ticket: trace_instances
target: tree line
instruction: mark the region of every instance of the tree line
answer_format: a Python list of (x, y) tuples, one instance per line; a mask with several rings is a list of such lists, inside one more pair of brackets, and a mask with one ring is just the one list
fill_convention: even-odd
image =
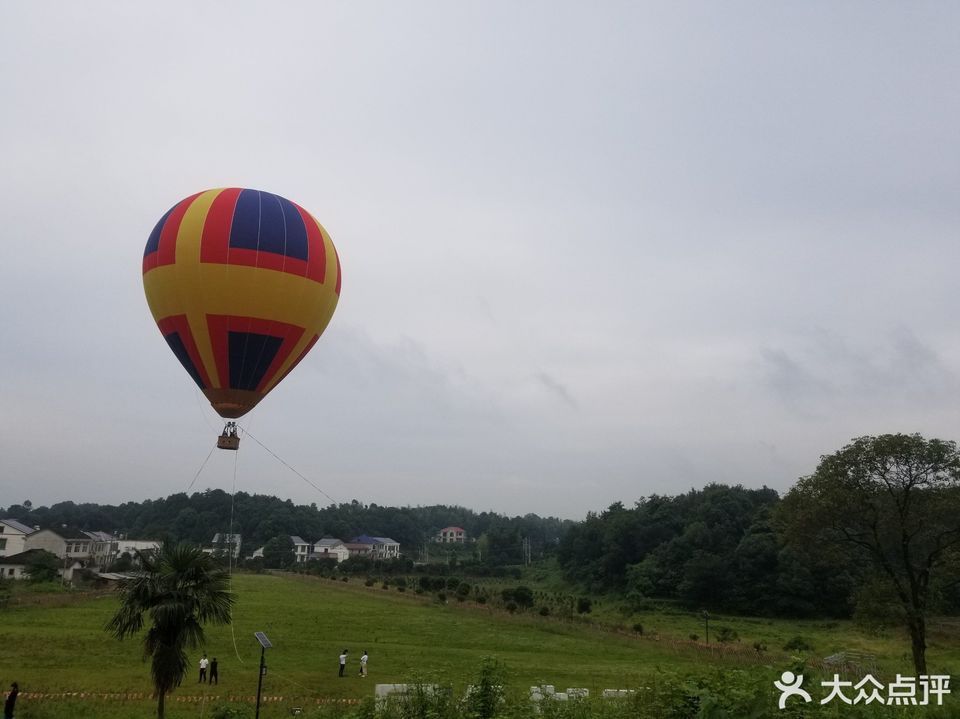
[[(276, 539), (295, 535), (313, 543), (326, 535), (347, 541), (361, 534), (389, 537), (399, 542), (405, 554), (416, 557), (422, 545), (430, 543), (438, 530), (450, 525), (465, 528), (468, 537), (480, 541), (470, 546), (484, 563), (493, 565), (520, 564), (523, 560), (522, 550), (524, 539), (530, 543), (532, 557), (543, 557), (554, 551), (565, 531), (574, 525), (573, 521), (531, 514), (511, 517), (492, 512), (477, 512), (460, 506), (389, 507), (352, 501), (323, 507), (298, 504), (272, 496), (239, 492), (232, 495), (218, 488), (190, 494), (177, 493), (164, 498), (110, 505), (65, 501), (46, 506), (35, 507), (28, 501), (0, 509), (0, 516), (13, 518), (28, 525), (56, 529), (64, 526), (91, 531), (101, 530), (128, 538), (184, 541), (201, 546), (210, 546), (214, 534), (240, 534), (242, 538), (241, 552), (246, 555)], [(430, 553), (439, 554), (436, 546)]]
[(960, 456), (956, 443), (914, 435), (890, 434), (856, 439), (838, 451), (822, 457), (814, 473), (800, 480), (782, 499), (773, 490), (714, 485), (674, 497), (648, 496), (629, 509), (618, 503), (576, 525), (562, 538), (557, 557), (568, 578), (598, 591), (620, 591), (639, 606), (653, 598), (676, 600), (691, 608), (718, 609), (751, 614), (793, 616), (858, 616), (865, 621), (906, 627), (917, 673), (925, 674), (926, 622), (931, 613), (960, 613)]

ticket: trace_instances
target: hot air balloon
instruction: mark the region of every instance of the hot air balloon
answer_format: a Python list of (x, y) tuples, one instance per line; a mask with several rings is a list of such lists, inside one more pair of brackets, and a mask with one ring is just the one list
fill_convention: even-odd
[[(341, 270), (337, 253), (327, 232), (314, 217), (298, 205), (278, 195), (252, 189), (228, 188), (200, 192), (177, 203), (162, 217), (149, 236), (143, 258), (143, 282), (148, 305), (167, 344), (217, 412), (226, 420), (235, 420), (251, 410), (303, 359), (327, 326), (336, 307), (341, 290)], [(223, 448), (237, 449), (236, 422), (229, 421), (217, 444)]]

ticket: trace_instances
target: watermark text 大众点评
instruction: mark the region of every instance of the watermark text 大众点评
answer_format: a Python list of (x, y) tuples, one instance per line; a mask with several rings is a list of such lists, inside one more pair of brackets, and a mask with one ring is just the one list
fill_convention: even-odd
[[(882, 705), (919, 706), (929, 705), (934, 697), (936, 705), (942, 705), (944, 695), (951, 693), (949, 687), (950, 675), (922, 675), (916, 678), (897, 674), (896, 680), (885, 685), (868, 674), (858, 682), (842, 680), (838, 674), (834, 674), (832, 680), (821, 681), (820, 686), (829, 691), (819, 704), (826, 704), (835, 700), (851, 705), (877, 703)], [(803, 676), (786, 670), (781, 676), (780, 680), (774, 681), (774, 686), (781, 691), (778, 707), (785, 710), (787, 700), (791, 697), (797, 697), (805, 702), (814, 701), (809, 693), (802, 688)]]

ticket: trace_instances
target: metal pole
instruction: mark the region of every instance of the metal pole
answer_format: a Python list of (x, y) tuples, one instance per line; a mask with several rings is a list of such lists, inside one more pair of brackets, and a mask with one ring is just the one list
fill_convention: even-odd
[(256, 719), (259, 719), (260, 703), (261, 698), (262, 680), (264, 674), (265, 664), (264, 653), (265, 655), (265, 647), (262, 647), (259, 671), (258, 685), (256, 703), (256, 711), (255, 715)]

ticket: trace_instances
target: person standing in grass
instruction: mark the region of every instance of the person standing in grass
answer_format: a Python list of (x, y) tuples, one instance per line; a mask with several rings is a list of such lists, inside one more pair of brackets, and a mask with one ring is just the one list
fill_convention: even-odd
[(206, 682), (207, 678), (207, 668), (209, 663), (207, 658), (205, 653), (199, 663), (199, 682), (202, 683)]
[(347, 658), (348, 651), (345, 647), (339, 657), (339, 677), (343, 677), (344, 675)]
[(364, 650), (360, 659), (360, 677), (367, 677), (367, 670), (368, 654), (366, 650)]
[(216, 684), (218, 685), (218, 661), (215, 656), (210, 663), (210, 669), (209, 682), (211, 685)]
[(11, 689), (6, 699), (4, 707), (4, 719), (14, 719), (14, 711), (16, 700), (19, 692), (18, 683), (14, 681), (11, 685)]

